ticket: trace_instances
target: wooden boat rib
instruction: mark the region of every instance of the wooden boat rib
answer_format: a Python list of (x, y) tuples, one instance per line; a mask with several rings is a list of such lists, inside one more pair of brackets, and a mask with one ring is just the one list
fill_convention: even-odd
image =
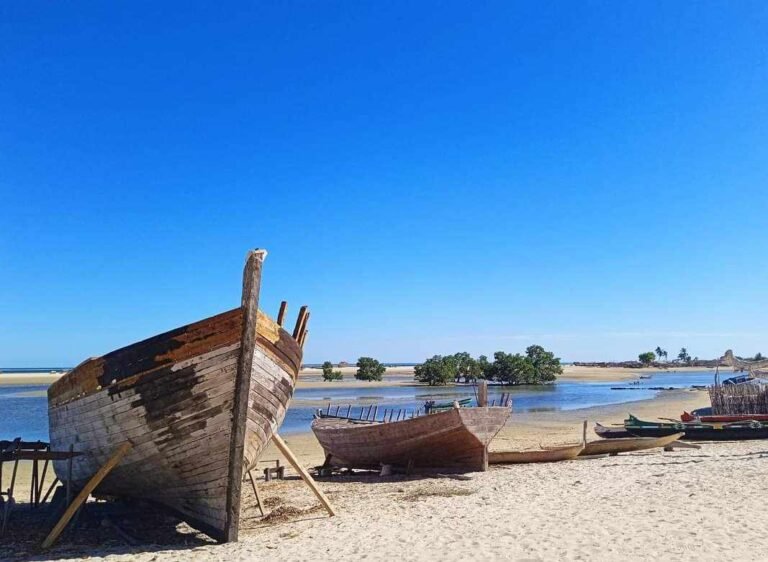
[(654, 438), (636, 437), (607, 439), (598, 441), (588, 442), (579, 456), (584, 456), (604, 454), (614, 454), (638, 451), (667, 446), (683, 437), (684, 433), (680, 432), (666, 436)]
[[(307, 309), (302, 306), (293, 335), (258, 309), (261, 272), (265, 250), (250, 251), (244, 269), (242, 303), (240, 307), (85, 361), (49, 388), (49, 429), (52, 449), (83, 452), (73, 463), (73, 486), (82, 487), (121, 443), (128, 441), (133, 445), (126, 457), (101, 483), (95, 493), (140, 498), (156, 502), (177, 513), (185, 521), (219, 541), (237, 541), (241, 485), (244, 471), (252, 467), (284, 417), (302, 361), (302, 342), (306, 336)], [(67, 479), (66, 463), (58, 462), (53, 464), (58, 478)]]
[(583, 442), (578, 444), (555, 447), (537, 450), (517, 451), (489, 451), (489, 464), (516, 464), (550, 462), (555, 462), (575, 459), (583, 451), (584, 447)]
[(318, 418), (312, 421), (312, 430), (326, 453), (327, 463), (337, 467), (378, 469), (382, 464), (430, 468), (445, 468), (461, 470), (481, 471), (487, 469), (487, 447), (492, 438), (500, 431), (510, 414), (509, 407), (478, 407), (474, 408), (453, 408), (449, 410), (398, 421), (359, 423), (352, 419), (334, 418)]

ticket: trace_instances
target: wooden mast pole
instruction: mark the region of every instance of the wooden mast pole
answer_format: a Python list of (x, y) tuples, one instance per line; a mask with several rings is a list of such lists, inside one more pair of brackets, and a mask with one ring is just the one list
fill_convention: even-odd
[(272, 438), (273, 441), (280, 451), (298, 473), (326, 509), (330, 516), (334, 516), (335, 512), (329, 501), (322, 491), (318, 488), (316, 482), (301, 464), (287, 445), (277, 433), (273, 433)]
[(488, 384), (486, 380), (478, 381), (477, 396), (477, 403), (478, 407), (483, 407), (487, 406), (488, 394)]
[(257, 322), (262, 266), (267, 254), (266, 250), (257, 249), (249, 252), (247, 257), (243, 275), (242, 306), (243, 316), (240, 352), (235, 380), (232, 426), (229, 451), (229, 468), (226, 498), (226, 518), (224, 535), (218, 538), (226, 542), (238, 540), (241, 493), (243, 470), (244, 448), (248, 400), (257, 334)]

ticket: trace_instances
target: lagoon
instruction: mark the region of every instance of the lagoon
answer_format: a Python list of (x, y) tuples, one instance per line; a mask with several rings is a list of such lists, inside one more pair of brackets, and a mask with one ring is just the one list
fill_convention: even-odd
[[(668, 372), (654, 373), (650, 379), (643, 379), (632, 385), (627, 382), (586, 382), (564, 381), (553, 384), (519, 387), (489, 386), (489, 400), (499, 400), (501, 393), (511, 393), (513, 413), (570, 410), (630, 402), (654, 398), (659, 392), (648, 387), (686, 388), (696, 385), (707, 385), (713, 382), (712, 371), (695, 372)], [(308, 432), (314, 411), (331, 403), (332, 407), (341, 406), (342, 413), (349, 404), (359, 413), (359, 407), (377, 403), (380, 411), (393, 408), (411, 410), (422, 407), (425, 400), (447, 401), (474, 396), (474, 388), (469, 385), (438, 387), (416, 386), (334, 387), (334, 383), (328, 383), (327, 388), (297, 388), (281, 430), (285, 434)], [(46, 384), (0, 387), (0, 439), (19, 437), (29, 440), (48, 440)], [(632, 388), (628, 390), (611, 390), (612, 387)], [(670, 412), (670, 418), (681, 412)]]

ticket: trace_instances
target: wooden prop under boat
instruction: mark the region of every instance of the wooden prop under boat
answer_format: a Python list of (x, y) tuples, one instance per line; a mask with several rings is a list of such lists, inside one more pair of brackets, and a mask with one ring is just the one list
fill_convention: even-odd
[[(286, 305), (282, 303), (277, 323), (258, 309), (262, 264), (266, 251), (249, 251), (244, 271), (241, 307), (85, 361), (55, 383), (48, 389), (50, 442), (54, 450), (66, 450), (71, 446), (82, 455), (73, 460), (72, 477), (74, 488), (82, 487), (121, 444), (129, 440), (133, 447), (119, 465), (102, 481), (94, 493), (145, 499), (167, 507), (191, 525), (220, 541), (237, 541), (241, 490), (244, 471), (255, 465), (263, 448), (283, 421), (301, 364), (309, 312), (303, 306), (292, 335), (282, 328)], [(67, 479), (66, 462), (55, 462), (55, 472), (62, 481)]]
[(764, 439), (768, 439), (768, 424), (757, 421), (724, 423), (646, 422), (631, 415), (625, 421), (625, 428), (634, 435), (641, 437), (661, 437), (683, 432), (684, 434), (681, 440), (716, 441)]
[(633, 436), (630, 432), (625, 429), (623, 425), (616, 427), (610, 427), (604, 426), (599, 423), (595, 423), (594, 431), (600, 438), (607, 439), (628, 438)]
[(626, 452), (638, 451), (667, 446), (672, 443), (683, 437), (684, 433), (681, 432), (670, 435), (656, 438), (644, 437), (634, 437), (606, 439), (587, 443), (580, 455), (585, 456), (605, 454), (616, 454)]
[(516, 464), (529, 463), (552, 462), (562, 461), (575, 459), (584, 450), (584, 443), (579, 444), (547, 448), (539, 450), (519, 451), (489, 451), (489, 464)]
[(383, 464), (402, 466), (478, 471), (486, 470), (488, 462), (487, 447), (492, 438), (500, 431), (511, 413), (508, 407), (476, 407), (472, 408), (457, 408), (393, 422), (371, 422), (332, 417), (321, 417), (313, 420), (311, 428), (326, 453), (326, 463), (337, 467), (378, 469)]

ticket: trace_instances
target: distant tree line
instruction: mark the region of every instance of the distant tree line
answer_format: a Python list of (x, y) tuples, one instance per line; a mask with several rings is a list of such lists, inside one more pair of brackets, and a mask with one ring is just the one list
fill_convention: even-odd
[(509, 385), (552, 383), (562, 371), (561, 360), (539, 345), (531, 345), (526, 350), (525, 355), (507, 353), (500, 351), (495, 352), (493, 362), (483, 355), (475, 359), (467, 351), (445, 356), (436, 355), (426, 360), (415, 368), (415, 380), (432, 386), (444, 385), (450, 382), (472, 382), (479, 379), (494, 381)]
[[(666, 362), (668, 358), (668, 352), (659, 346), (655, 350), (642, 353), (638, 355), (639, 361), (645, 365), (649, 365), (657, 359), (661, 360), (662, 356)], [(698, 360), (698, 357), (692, 358), (685, 347), (682, 347), (674, 362), (689, 364), (693, 361)]]

